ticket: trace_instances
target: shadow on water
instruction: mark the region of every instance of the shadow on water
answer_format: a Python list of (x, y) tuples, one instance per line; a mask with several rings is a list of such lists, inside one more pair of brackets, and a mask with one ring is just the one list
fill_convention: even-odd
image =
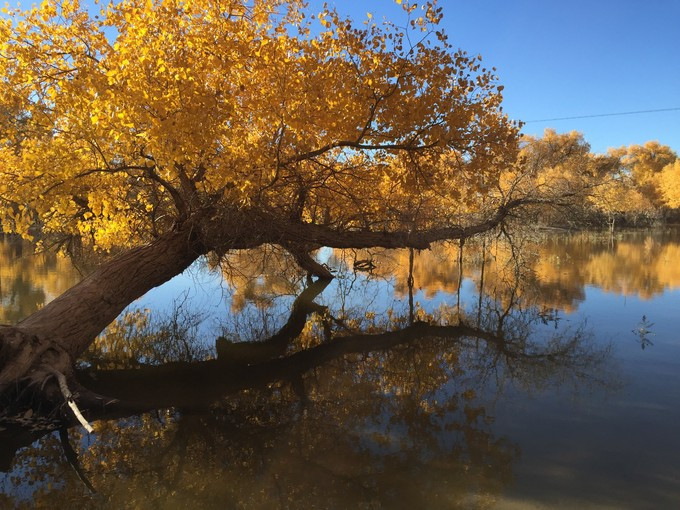
[[(406, 307), (385, 306), (365, 297), (350, 305), (350, 294), (370, 280), (347, 273), (331, 284), (299, 278), (285, 288), (302, 288), (271, 335), (264, 335), (255, 320), (233, 322), (215, 342), (214, 357), (207, 352), (195, 317), (176, 310), (167, 321), (153, 322), (144, 311), (131, 312), (109, 328), (82, 360), (79, 382), (107, 399), (80, 402), (97, 433), (88, 437), (75, 427), (67, 432), (66, 411), (59, 409), (40, 417), (34, 403), (6, 403), (0, 418), (0, 456), (3, 470), (10, 470), (0, 502), (6, 506), (148, 508), (487, 508), (513, 483), (513, 467), (520, 455), (520, 445), (494, 431), (488, 391), (500, 399), (506, 381), (528, 389), (571, 385), (579, 392), (612, 385), (609, 346), (596, 343), (585, 325), (565, 327), (543, 307), (523, 304), (521, 282), (526, 280), (522, 263), (514, 266), (503, 284), (490, 285), (470, 309), (461, 308), (459, 300), (428, 311), (414, 303), (413, 261), (407, 279), (410, 298)], [(337, 294), (325, 303), (325, 293)], [(273, 306), (271, 300), (254, 309)], [(236, 330), (248, 324), (250, 331)]]

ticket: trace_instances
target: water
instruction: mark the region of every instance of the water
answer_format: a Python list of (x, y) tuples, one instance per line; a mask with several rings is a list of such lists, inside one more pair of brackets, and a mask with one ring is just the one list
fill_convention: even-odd
[[(509, 243), (488, 239), (464, 245), (462, 269), (458, 265), (459, 245), (442, 245), (415, 255), (409, 270), (409, 251), (323, 252), (318, 256), (340, 271), (330, 286), (311, 286), (278, 254), (237, 254), (223, 264), (224, 272), (210, 272), (204, 262), (133, 304), (129, 315), (108, 331), (82, 360), (81, 382), (101, 393), (121, 398), (95, 425), (96, 434), (88, 436), (74, 427), (69, 432), (85, 477), (98, 492), (93, 496), (66, 460), (57, 434), (46, 434), (32, 442), (8, 430), (0, 431), (4, 459), (21, 443), (8, 473), (0, 478), (0, 506), (67, 508), (490, 508), (675, 508), (680, 506), (680, 319), (680, 237), (676, 230), (621, 233), (615, 238), (590, 234), (533, 236)], [(6, 242), (0, 246), (0, 313), (4, 322), (17, 320), (71, 285), (79, 277), (64, 260), (21, 257), (28, 252)], [(351, 270), (356, 260), (372, 260), (372, 273)], [(226, 336), (220, 355), (216, 362), (215, 337)], [(238, 342), (271, 339), (253, 350)], [(250, 366), (232, 363), (236, 358), (250, 362)]]

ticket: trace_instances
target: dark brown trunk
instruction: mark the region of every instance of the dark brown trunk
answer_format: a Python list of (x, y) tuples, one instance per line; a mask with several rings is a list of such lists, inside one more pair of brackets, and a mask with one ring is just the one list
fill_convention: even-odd
[(17, 327), (23, 331), (34, 335), (53, 339), (74, 359), (86, 350), (96, 336), (122, 312), (128, 305), (151, 289), (167, 281), (184, 270), (203, 253), (200, 245), (185, 228), (165, 235), (151, 244), (127, 251), (96, 270), (79, 283), (41, 309), (19, 323)]

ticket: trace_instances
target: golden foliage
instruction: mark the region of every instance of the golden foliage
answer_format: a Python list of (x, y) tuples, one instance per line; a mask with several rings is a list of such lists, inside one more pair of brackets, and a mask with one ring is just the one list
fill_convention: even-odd
[(656, 141), (650, 141), (642, 145), (633, 145), (610, 150), (611, 155), (620, 158), (622, 167), (621, 174), (630, 179), (640, 194), (655, 207), (663, 206), (663, 191), (659, 186), (659, 178), (664, 167), (673, 163), (677, 157), (674, 151)]
[[(12, 10), (0, 22), (0, 194), (3, 229), (27, 235), (30, 225), (39, 224), (45, 232), (76, 233), (100, 249), (143, 242), (204, 206), (238, 207), (254, 205), (309, 220), (352, 227), (402, 224), (418, 211), (430, 211), (421, 221), (425, 226), (470, 203), (497, 179), (499, 171), (515, 159), (517, 127), (500, 112), (501, 89), (491, 71), (481, 67), (481, 58), (454, 50), (437, 27), (442, 10), (429, 3), (414, 13), (415, 5), (401, 3), (408, 21), (406, 30), (398, 23), (369, 21), (360, 26), (331, 9), (312, 16), (300, 0), (232, 0), (225, 3), (212, 0), (124, 0), (105, 3), (95, 17), (75, 0), (47, 0), (27, 10)], [(449, 186), (449, 182), (467, 181), (467, 187)]]
[(659, 185), (664, 203), (671, 208), (676, 208), (680, 207), (680, 160), (676, 159), (674, 162), (669, 164), (664, 167), (659, 176)]
[[(585, 296), (585, 288), (590, 285), (612, 293), (649, 299), (668, 289), (680, 289), (680, 270), (674, 262), (680, 255), (680, 242), (675, 238), (661, 240), (650, 234), (624, 237), (613, 243), (605, 236), (581, 234), (570, 236), (559, 236), (524, 241), (520, 248), (512, 246), (504, 240), (465, 243), (462, 276), (473, 281), (478, 292), (483, 284), (482, 294), (496, 299), (507, 305), (510, 298), (522, 300), (523, 305), (574, 311)], [(414, 289), (423, 293), (429, 299), (439, 293), (456, 294), (459, 286), (459, 245), (441, 243), (433, 246), (431, 250), (415, 252), (413, 270)], [(373, 272), (376, 276), (393, 279), (397, 296), (407, 296), (409, 275), (409, 250), (386, 250), (377, 252), (359, 252), (355, 258), (371, 258), (376, 267)], [(336, 252), (339, 259), (349, 256)]]

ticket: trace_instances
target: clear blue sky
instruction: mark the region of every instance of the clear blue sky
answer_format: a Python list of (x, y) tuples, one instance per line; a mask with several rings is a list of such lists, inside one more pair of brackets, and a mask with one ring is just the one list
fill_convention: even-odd
[[(439, 0), (445, 16), (443, 23), (452, 44), (474, 54), (481, 53), (485, 66), (495, 66), (504, 89), (505, 109), (511, 117), (527, 121), (541, 119), (680, 107), (680, 0)], [(528, 123), (522, 131), (540, 135), (546, 127), (554, 127), (558, 132), (577, 130), (583, 133), (595, 152), (604, 152), (608, 148), (657, 140), (680, 153), (680, 110), (671, 112), (547, 122)], [(392, 18), (403, 16), (393, 0), (338, 0), (329, 3), (363, 21), (368, 10), (379, 20), (384, 14)]]

